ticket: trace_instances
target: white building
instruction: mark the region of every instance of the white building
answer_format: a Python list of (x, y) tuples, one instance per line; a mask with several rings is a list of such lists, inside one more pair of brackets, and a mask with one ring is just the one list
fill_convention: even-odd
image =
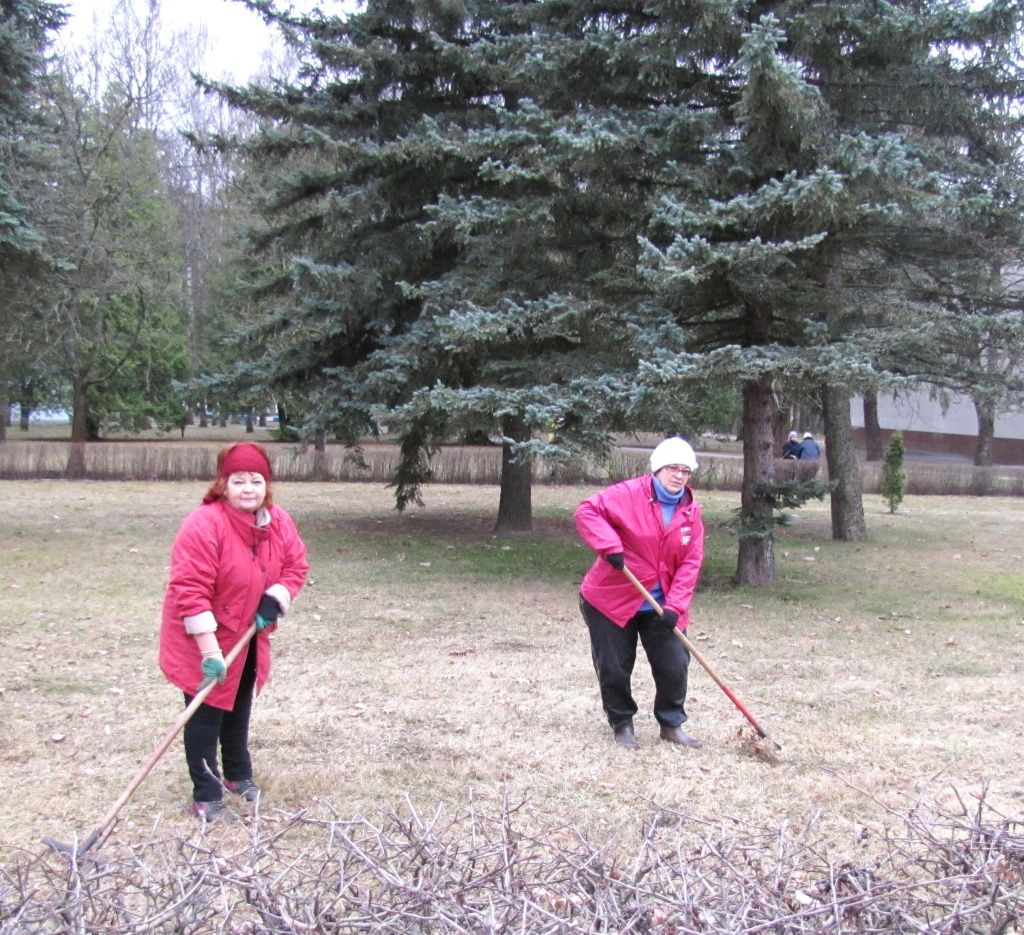
[[(969, 397), (953, 396), (945, 407), (924, 389), (911, 393), (878, 395), (878, 420), (885, 440), (895, 431), (902, 432), (907, 452), (952, 454), (972, 460), (977, 444), (978, 422), (974, 406)], [(993, 463), (1024, 464), (1024, 412), (997, 414), (992, 445)], [(862, 445), (864, 441), (863, 397), (857, 396), (851, 400), (851, 416), (855, 440)]]

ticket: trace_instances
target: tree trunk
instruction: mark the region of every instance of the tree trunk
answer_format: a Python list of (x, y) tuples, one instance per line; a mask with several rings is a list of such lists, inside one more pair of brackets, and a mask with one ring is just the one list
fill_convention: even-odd
[(850, 394), (846, 388), (832, 386), (823, 391), (823, 403), (825, 427), (825, 450), (829, 476), (835, 483), (831, 493), (831, 508), (832, 534), (834, 539), (848, 541), (861, 541), (867, 538), (863, 506), (862, 487), (853, 439), (850, 412)]
[(71, 442), (84, 443), (88, 437), (88, 406), (87, 395), (84, 385), (79, 382), (75, 382), (72, 387)]
[(326, 433), (322, 430), (315, 433), (314, 440), (313, 471), (314, 480), (319, 481), (326, 481), (330, 480), (326, 440)]
[(864, 431), (866, 454), (866, 461), (875, 462), (883, 460), (884, 448), (880, 425), (878, 421), (878, 402), (876, 390), (865, 391), (863, 398), (863, 409)]
[(992, 467), (992, 451), (995, 428), (995, 404), (990, 400), (980, 401), (976, 399), (974, 403), (978, 422), (978, 432), (974, 460), (974, 465), (978, 467)]
[(254, 433), (255, 427), (254, 409), (250, 407), (246, 410), (245, 417), (245, 430), (247, 434)]
[(772, 428), (772, 414), (774, 403), (771, 378), (766, 376), (743, 385), (743, 451), (744, 465), (741, 498), (741, 525), (736, 578), (739, 584), (763, 586), (773, 583), (776, 577), (772, 528), (774, 511), (771, 497), (757, 490), (758, 486), (772, 484), (774, 464)]
[(85, 443), (88, 436), (88, 408), (87, 395), (83, 384), (76, 381), (72, 387), (71, 444), (69, 450), (66, 474), (69, 479), (80, 479), (86, 477), (85, 448)]
[[(510, 442), (503, 442), (498, 515), (495, 529), (496, 533), (526, 532), (532, 530), (532, 459), (522, 456), (514, 462)], [(523, 417), (517, 415), (507, 417), (501, 422), (504, 437), (517, 441), (526, 441), (526, 432)]]
[(772, 413), (773, 450), (780, 453), (789, 433), (792, 429), (792, 406), (787, 399), (776, 394), (775, 402)]
[(8, 379), (6, 349), (4, 343), (0, 340), (0, 443), (7, 440), (7, 429), (10, 424), (11, 412), (10, 401), (8, 397)]
[(19, 416), (19, 428), (23, 431), (28, 431), (30, 427), (30, 422), (31, 414), (35, 407), (35, 393), (32, 391), (31, 380), (22, 384), (22, 391), (20, 395)]

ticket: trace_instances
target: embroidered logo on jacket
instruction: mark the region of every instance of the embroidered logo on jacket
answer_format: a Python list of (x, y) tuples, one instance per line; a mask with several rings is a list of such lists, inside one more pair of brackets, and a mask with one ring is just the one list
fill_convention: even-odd
[(680, 535), (682, 545), (688, 545), (691, 540), (691, 527), (687, 526), (683, 526), (680, 530)]

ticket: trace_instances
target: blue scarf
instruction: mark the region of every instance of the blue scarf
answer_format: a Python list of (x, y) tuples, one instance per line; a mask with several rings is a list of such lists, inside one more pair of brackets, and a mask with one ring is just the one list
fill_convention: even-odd
[(663, 524), (667, 526), (686, 492), (686, 486), (677, 494), (672, 494), (667, 490), (657, 477), (652, 475), (653, 487), (655, 496), (661, 507), (663, 520)]

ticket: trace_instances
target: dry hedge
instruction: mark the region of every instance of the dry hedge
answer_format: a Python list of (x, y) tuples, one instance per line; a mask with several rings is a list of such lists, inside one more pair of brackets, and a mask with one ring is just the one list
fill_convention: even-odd
[(198, 830), (190, 837), (161, 837), (159, 825), (143, 843), (116, 841), (77, 860), (53, 851), (22, 855), (0, 867), (0, 932), (7, 933), (340, 933), (740, 933), (1021, 933), (1024, 824), (994, 812), (983, 793), (971, 808), (960, 799), (954, 813), (918, 802), (887, 832), (863, 832), (843, 859), (817, 833), (814, 818), (802, 827), (752, 828), (729, 818), (711, 824), (647, 802), (650, 807), (635, 853), (612, 853), (591, 843), (571, 824), (529, 834), (519, 806), (504, 800), (485, 809), (471, 801), (452, 814), (420, 815), (409, 801), (374, 822), (362, 817), (343, 819), (321, 802), (323, 814), (254, 814), (241, 823), (235, 847), (211, 831)]
[[(206, 480), (214, 475), (218, 443), (182, 444), (167, 442), (98, 442), (76, 445), (59, 441), (24, 441), (0, 446), (0, 479), (21, 480), (75, 478), (93, 480)], [(268, 443), (276, 480), (291, 481), (392, 483), (399, 465), (398, 445), (370, 443), (356, 450), (333, 444), (322, 451), (294, 444)], [(1024, 496), (1024, 469), (1018, 466), (982, 468), (961, 464), (907, 461), (905, 465), (907, 495)], [(646, 471), (648, 448), (615, 448), (606, 461), (582, 458), (558, 465), (537, 459), (533, 467), (534, 484), (606, 483)], [(431, 460), (431, 482), (498, 485), (501, 472), (501, 446), (450, 446), (442, 447)], [(696, 485), (704, 490), (741, 490), (743, 465), (742, 457), (701, 452)], [(819, 475), (825, 480), (826, 462), (775, 459), (776, 480), (806, 480)], [(861, 484), (866, 493), (879, 493), (881, 474), (880, 463), (861, 464)]]

